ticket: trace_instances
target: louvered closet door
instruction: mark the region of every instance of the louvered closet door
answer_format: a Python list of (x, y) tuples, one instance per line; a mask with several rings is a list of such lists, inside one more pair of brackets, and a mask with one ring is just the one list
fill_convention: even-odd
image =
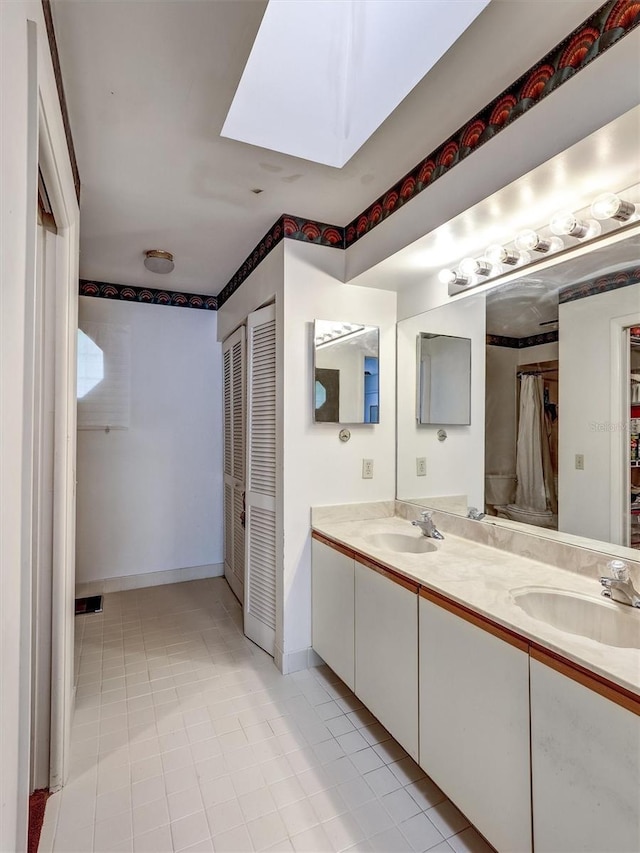
[(244, 588), (245, 534), (242, 515), (244, 509), (245, 429), (245, 328), (241, 327), (223, 343), (224, 445), (224, 558), (225, 576), (235, 595), (243, 602)]
[(244, 606), (244, 633), (270, 654), (274, 655), (276, 618), (276, 569), (280, 559), (280, 549), (277, 537), (276, 400), (276, 333), (275, 306), (271, 305), (250, 315), (247, 324), (247, 393), (247, 529), (246, 582)]

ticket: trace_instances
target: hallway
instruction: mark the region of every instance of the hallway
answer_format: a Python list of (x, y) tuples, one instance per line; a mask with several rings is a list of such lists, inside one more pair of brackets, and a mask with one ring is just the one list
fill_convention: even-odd
[(216, 578), (105, 595), (103, 613), (76, 618), (77, 707), (72, 734), (72, 768), (68, 786), (49, 800), (40, 848), (45, 853), (104, 853), (185, 851), (382, 851), (416, 851), (485, 853), (490, 849), (446, 798), (326, 666), (282, 677), (269, 657), (241, 634), (242, 611), (224, 579)]

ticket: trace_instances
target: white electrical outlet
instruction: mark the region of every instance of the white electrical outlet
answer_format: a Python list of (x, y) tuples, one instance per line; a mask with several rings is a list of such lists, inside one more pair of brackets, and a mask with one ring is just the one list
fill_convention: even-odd
[(416, 476), (421, 477), (425, 477), (427, 472), (426, 463), (426, 457), (416, 457)]
[(575, 469), (578, 470), (584, 470), (584, 455), (582, 454), (576, 454), (575, 457)]
[(374, 463), (373, 459), (362, 459), (362, 479), (373, 479), (373, 467)]

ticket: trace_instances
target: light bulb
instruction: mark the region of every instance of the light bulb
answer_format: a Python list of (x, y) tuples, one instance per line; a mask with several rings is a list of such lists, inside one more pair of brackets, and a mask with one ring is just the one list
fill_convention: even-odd
[(441, 270), (438, 275), (439, 281), (443, 284), (450, 286), (451, 285), (465, 286), (469, 284), (469, 279), (462, 275), (451, 269), (446, 268)]
[(493, 264), (499, 264), (516, 265), (520, 257), (519, 253), (514, 250), (509, 250), (502, 245), (498, 244), (493, 244), (486, 249), (485, 254), (486, 258)]
[(535, 251), (543, 253), (547, 253), (551, 247), (549, 241), (543, 239), (537, 232), (532, 229), (525, 229), (517, 235), (514, 242), (517, 248), (524, 251)]
[(614, 219), (621, 222), (626, 222), (636, 212), (636, 205), (622, 199), (614, 193), (604, 193), (596, 198), (591, 206), (591, 212), (594, 218), (598, 220)]
[(568, 211), (562, 211), (555, 214), (550, 221), (550, 228), (553, 233), (558, 236), (570, 236), (581, 239), (587, 236), (589, 228), (588, 224), (581, 220), (577, 219), (573, 213)]
[(447, 268), (441, 270), (438, 275), (438, 279), (442, 284), (449, 285), (454, 283), (456, 278), (456, 273), (452, 270)]
[(486, 276), (491, 272), (491, 265), (486, 258), (475, 259), (470, 257), (462, 260), (460, 264), (460, 272), (465, 276), (470, 277), (475, 275)]

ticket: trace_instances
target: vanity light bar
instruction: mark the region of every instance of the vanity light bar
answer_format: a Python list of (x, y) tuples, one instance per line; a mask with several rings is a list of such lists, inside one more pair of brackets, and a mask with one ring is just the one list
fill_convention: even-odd
[(366, 329), (365, 325), (351, 324), (338, 324), (332, 328), (315, 336), (315, 344), (317, 348), (329, 345), (364, 333)]
[[(600, 236), (603, 231), (603, 222), (607, 222), (607, 231), (615, 230), (616, 225), (628, 223), (640, 218), (640, 205), (609, 192), (598, 196), (589, 207), (583, 210), (581, 216), (571, 211), (559, 211), (551, 219), (548, 229), (540, 231), (532, 229), (524, 229), (517, 234), (513, 241), (514, 248), (508, 245), (494, 244), (488, 246), (483, 256), (478, 258), (464, 258), (459, 265), (459, 272), (450, 268), (442, 269), (438, 276), (440, 282), (452, 288), (468, 287), (507, 272), (506, 267), (525, 267), (541, 256), (549, 255), (567, 248), (563, 238), (572, 238), (583, 243)], [(629, 188), (637, 191), (640, 187)]]

